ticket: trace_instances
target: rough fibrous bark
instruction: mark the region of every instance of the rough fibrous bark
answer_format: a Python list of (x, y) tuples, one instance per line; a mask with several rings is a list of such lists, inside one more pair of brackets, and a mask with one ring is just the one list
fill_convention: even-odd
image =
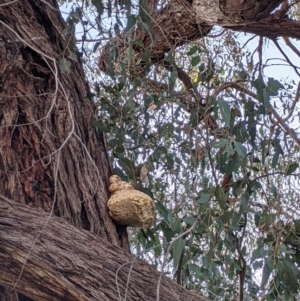
[(87, 97), (87, 90), (82, 65), (78, 62), (71, 61), (70, 74), (62, 74), (59, 65), (62, 58), (67, 59), (72, 46), (72, 38), (62, 35), (65, 24), (58, 11), (58, 7), (54, 1), (22, 0), (0, 8), (0, 66), (0, 139), (1, 143), (0, 160), (0, 194), (33, 207), (41, 208), (50, 213), (55, 197), (54, 213), (79, 227), (90, 230), (115, 244), (119, 244), (114, 224), (108, 214), (106, 204), (108, 197), (108, 178), (111, 172), (102, 133), (97, 136), (91, 125), (94, 104)]
[[(107, 243), (105, 239), (97, 237), (89, 232), (75, 227), (63, 220), (53, 216), (44, 227), (49, 215), (41, 210), (23, 205), (0, 197), (0, 284), (12, 288), (19, 276), (25, 258), (31, 249), (30, 254), (26, 263), (21, 277), (17, 284), (16, 289), (35, 300), (68, 301), (80, 300), (85, 301), (103, 301), (124, 300), (119, 297), (116, 281), (117, 277), (119, 291), (123, 299), (127, 288), (127, 300), (133, 301), (148, 300), (156, 300), (157, 285), (159, 277), (159, 273), (148, 265), (119, 247)], [(207, 299), (186, 290), (164, 277), (160, 289), (160, 301), (180, 300), (189, 301), (203, 301)], [(38, 235), (35, 245), (31, 245)], [(43, 231), (39, 234), (43, 227)]]
[(245, 1), (227, 0), (194, 0), (192, 5), (194, 10), (197, 15), (197, 20), (202, 23), (206, 23), (210, 25), (217, 25), (222, 26), (226, 25), (243, 24), (247, 24), (252, 21), (259, 21), (269, 16), (270, 14), (283, 0), (249, 0)]
[[(66, 25), (60, 14), (56, 1), (25, 0), (19, 1), (2, 0), (0, 4), (0, 148), (0, 194), (14, 200), (59, 216), (80, 228), (89, 230), (115, 246), (122, 245), (128, 249), (127, 231), (123, 231), (120, 238), (108, 213), (106, 203), (109, 196), (108, 187), (108, 179), (112, 172), (109, 163), (104, 138), (101, 132), (96, 132), (91, 125), (94, 112), (92, 101), (87, 97), (88, 91), (81, 62), (68, 59), (70, 50), (76, 53), (72, 36), (63, 34)], [(25, 300), (27, 298), (0, 288), (0, 298), (6, 301)], [(63, 73), (60, 68), (67, 59), (70, 64), (70, 74)], [(35, 276), (29, 270), (30, 278), (39, 277), (38, 272)], [(1, 271), (4, 263), (0, 260)], [(21, 290), (28, 292), (23, 286)]]
[[(125, 36), (132, 34), (132, 39), (142, 42), (142, 46), (133, 44), (133, 48), (137, 56), (134, 61), (136, 62), (140, 59), (139, 55), (146, 50), (152, 63), (156, 63), (160, 61), (164, 58), (164, 54), (176, 47), (178, 47), (187, 43), (187, 41), (192, 41), (206, 36), (210, 31), (212, 26), (204, 24), (199, 25), (196, 21), (196, 14), (187, 0), (174, 0), (159, 11), (154, 11), (151, 15), (151, 20), (153, 20), (153, 24), (152, 31), (155, 37), (155, 43), (153, 43), (153, 39), (141, 25), (138, 30), (133, 32), (125, 32), (121, 38), (119, 37), (113, 38), (102, 52), (99, 61), (99, 66), (102, 71), (107, 72), (109, 64), (109, 51), (115, 47), (118, 47), (118, 60), (126, 60), (128, 45), (126, 42)], [(138, 66), (133, 63), (131, 67), (135, 70), (129, 70), (136, 72), (140, 68), (141, 72), (145, 70), (145, 65)]]
[(300, 39), (300, 22), (283, 18), (277, 15), (261, 20), (260, 22), (252, 22), (246, 25), (239, 25), (223, 26), (226, 28), (231, 29), (237, 31), (249, 33), (254, 34), (272, 39), (276, 39), (280, 37), (287, 37), (291, 38)]
[[(252, 0), (246, 1), (226, 0), (196, 0), (192, 1), (182, 0), (171, 0), (164, 8), (151, 12), (151, 18), (153, 25), (152, 33), (155, 33), (155, 43), (153, 43), (151, 36), (141, 27), (134, 31), (133, 39), (143, 42), (143, 47), (137, 46), (133, 43), (133, 47), (136, 56), (135, 62), (140, 61), (140, 55), (147, 49), (152, 64), (159, 62), (164, 58), (164, 54), (178, 47), (206, 36), (214, 25), (222, 26), (236, 30), (245, 32), (254, 33), (268, 37), (274, 38), (284, 34), (288, 36), (297, 38), (298, 34), (293, 27), (293, 34), (289, 36), (289, 29), (283, 30), (280, 27), (280, 23), (286, 21), (284, 15), (273, 19), (271, 14), (284, 0)], [(124, 32), (122, 37), (114, 38), (108, 43), (111, 45), (102, 51), (99, 61), (99, 66), (102, 71), (107, 72), (110, 60), (108, 53), (113, 47), (117, 47), (119, 55), (117, 60), (122, 62), (126, 65), (127, 50), (128, 46), (125, 41), (125, 36), (131, 33)], [(143, 75), (142, 70), (145, 69), (143, 65), (139, 66), (134, 63), (127, 67), (131, 76), (139, 67), (142, 71), (138, 72)]]

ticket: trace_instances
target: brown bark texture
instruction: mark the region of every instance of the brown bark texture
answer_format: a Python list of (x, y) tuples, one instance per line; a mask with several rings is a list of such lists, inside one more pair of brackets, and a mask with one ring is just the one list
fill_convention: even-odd
[(60, 216), (76, 226), (89, 230), (116, 245), (119, 243), (114, 224), (108, 214), (106, 204), (108, 197), (108, 178), (111, 172), (102, 133), (97, 136), (91, 125), (94, 104), (87, 98), (87, 91), (81, 62), (71, 61), (70, 74), (62, 74), (59, 67), (60, 60), (68, 57), (73, 42), (69, 35), (62, 35), (65, 24), (54, 1), (43, 2), (38, 0), (22, 0), (0, 8), (0, 116), (0, 139), (1, 143), (0, 154), (0, 194), (31, 207), (43, 208), (46, 212), (50, 212), (54, 206), (54, 214)]
[[(30, 254), (24, 268), (22, 275), (17, 284), (16, 289), (35, 300), (70, 301), (79, 300), (83, 301), (144, 300), (156, 300), (157, 292), (157, 286), (160, 273), (122, 248), (107, 243), (106, 239), (96, 236), (85, 230), (76, 228), (61, 218), (51, 217), (41, 209), (34, 208), (0, 197), (0, 260), (2, 267), (0, 271), (0, 284), (12, 289), (20, 274), (25, 258)], [(196, 295), (173, 282), (167, 278), (163, 276), (160, 288), (160, 301), (180, 300), (189, 301), (206, 301), (206, 298)], [(33, 243), (39, 234), (34, 246)]]
[[(127, 231), (123, 231), (121, 240), (108, 213), (106, 203), (109, 196), (108, 187), (108, 179), (112, 172), (110, 167), (104, 138), (101, 132), (96, 132), (91, 125), (94, 111), (92, 101), (87, 97), (88, 91), (80, 58), (76, 62), (69, 59), (69, 49), (76, 52), (72, 36), (62, 34), (66, 26), (60, 14), (56, 1), (24, 0), (20, 1), (0, 0), (0, 179), (0, 194), (15, 201), (28, 205), (29, 210), (36, 208), (46, 211), (48, 215), (57, 215), (77, 227), (89, 230), (114, 246), (122, 245), (128, 249)], [(23, 296), (18, 297), (16, 293), (0, 288), (0, 299), (8, 301), (17, 300), (30, 300)], [(70, 64), (70, 74), (61, 72), (60, 64)], [(32, 275), (39, 268), (27, 272), (33, 280), (40, 274)], [(6, 262), (0, 261), (0, 271)], [(21, 291), (29, 291), (24, 286)], [(52, 282), (48, 284), (55, 290)], [(60, 230), (55, 234), (60, 236)], [(13, 257), (15, 251), (11, 249)], [(38, 214), (42, 211), (33, 211)], [(38, 280), (34, 285), (39, 285)]]
[(263, 19), (269, 16), (272, 11), (277, 8), (279, 4), (285, 0), (249, 0), (245, 1), (227, 0), (193, 0), (192, 5), (193, 9), (197, 15), (197, 21), (200, 23), (205, 23), (211, 25), (220, 25), (218, 26), (241, 24), (247, 24), (252, 22), (258, 22)]
[[(128, 32), (124, 32), (121, 37), (112, 38), (108, 44), (101, 53), (99, 60), (99, 69), (107, 73), (109, 64), (109, 54), (114, 47), (117, 47), (118, 51), (118, 60), (126, 60), (127, 56), (128, 43), (126, 41), (128, 40), (128, 36), (131, 35), (132, 45), (134, 51), (136, 55), (134, 59), (135, 62), (139, 61), (141, 54), (146, 50), (152, 64), (163, 60), (165, 53), (171, 51), (174, 47), (178, 47), (183, 45), (190, 41), (196, 40), (206, 36), (210, 31), (213, 26), (205, 24), (200, 24), (196, 22), (196, 14), (189, 2), (185, 0), (171, 0), (166, 6), (159, 10), (154, 10), (151, 14), (151, 18), (153, 25), (151, 32), (155, 35), (151, 36), (141, 25), (137, 31)], [(133, 68), (128, 72), (143, 73), (145, 68), (143, 62), (138, 66), (134, 63), (129, 67)], [(134, 41), (140, 41), (140, 43), (134, 43)], [(155, 36), (155, 43), (152, 38)]]
[(300, 22), (298, 21), (292, 20), (282, 17), (278, 14), (276, 14), (269, 17), (258, 22), (252, 22), (247, 25), (236, 25), (224, 26), (224, 28), (231, 29), (237, 31), (249, 33), (254, 34), (261, 36), (266, 37), (273, 40), (282, 37), (286, 37), (293, 38), (299, 40), (300, 38)]
[[(251, 0), (247, 1), (197, 0), (192, 1), (182, 0), (170, 0), (166, 6), (159, 10), (155, 10), (150, 13), (152, 22), (152, 32), (155, 33), (155, 43), (153, 43), (153, 39), (145, 29), (141, 26), (133, 33), (125, 31), (121, 37), (116, 37), (111, 39), (106, 48), (101, 51), (99, 62), (99, 66), (102, 71), (107, 72), (110, 60), (109, 53), (112, 48), (117, 47), (119, 55), (117, 61), (122, 61), (125, 65), (129, 64), (126, 62), (128, 45), (126, 42), (126, 36), (131, 35), (132, 46), (135, 53), (134, 61), (137, 62), (141, 61), (141, 55), (146, 49), (152, 64), (160, 63), (163, 59), (166, 53), (178, 47), (207, 36), (214, 25), (218, 25), (226, 28), (244, 32), (253, 33), (274, 39), (280, 36), (285, 35), (293, 38), (299, 38), (299, 33), (295, 30), (297, 26), (294, 21), (288, 20), (284, 14), (273, 14), (274, 10), (285, 0)], [(139, 65), (131, 62), (127, 68), (131, 76), (137, 72), (142, 76), (144, 68), (143, 62)], [(287, 24), (291, 25), (295, 25), (290, 29)], [(139, 41), (136, 45), (133, 41)], [(141, 41), (143, 46), (139, 45)]]

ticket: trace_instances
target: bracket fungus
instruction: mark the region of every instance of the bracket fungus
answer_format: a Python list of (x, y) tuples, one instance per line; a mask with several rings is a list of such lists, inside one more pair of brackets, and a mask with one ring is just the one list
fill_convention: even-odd
[(114, 221), (121, 225), (140, 228), (150, 228), (154, 221), (155, 213), (155, 206), (153, 200), (149, 196), (142, 192), (137, 190), (130, 184), (121, 180), (120, 176), (114, 175), (109, 178), (110, 183), (109, 190), (111, 192), (111, 196), (108, 201), (107, 205), (109, 210), (110, 215)]

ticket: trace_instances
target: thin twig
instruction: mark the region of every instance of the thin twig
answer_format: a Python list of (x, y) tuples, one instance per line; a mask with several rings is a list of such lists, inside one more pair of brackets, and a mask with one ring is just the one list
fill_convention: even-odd
[(300, 77), (300, 73), (298, 71), (298, 67), (297, 67), (291, 62), (289, 58), (286, 54), (282, 49), (276, 39), (273, 40), (273, 41), (276, 46), (281, 53), (289, 64), (291, 65), (289, 66), (292, 66), (297, 75)]
[(20, 0), (12, 0), (12, 1), (7, 3), (1, 4), (0, 3), (0, 7), (2, 7), (10, 5)]
[(239, 295), (239, 301), (243, 301), (244, 297), (244, 284), (245, 280), (246, 270), (247, 264), (246, 266), (246, 261), (242, 253), (241, 248), (247, 224), (247, 213), (245, 212), (244, 214), (245, 222), (241, 238), (240, 239), (238, 244), (237, 242), (237, 250), (239, 255), (240, 265), (240, 266), (242, 265), (241, 269), (242, 269), (239, 276), (240, 280)]
[(292, 115), (294, 111), (296, 103), (299, 101), (300, 87), (300, 83), (299, 81), (295, 96), (295, 98), (290, 108), (290, 110), (288, 114), (288, 115), (282, 120), (286, 122)]
[[(284, 121), (279, 115), (270, 103), (267, 107), (268, 111), (272, 114), (281, 126), (300, 147), (300, 141), (296, 134), (294, 132)], [(213, 97), (216, 97), (221, 91), (226, 89), (230, 87), (242, 92), (248, 95), (257, 100), (258, 100), (258, 98), (256, 94), (249, 90), (245, 88), (240, 86), (236, 83), (232, 82), (227, 82), (229, 83), (225, 83), (215, 90)]]
[(285, 41), (286, 45), (290, 47), (295, 53), (296, 54), (300, 57), (300, 51), (295, 46), (289, 39), (290, 38), (288, 38), (284, 36), (283, 39)]

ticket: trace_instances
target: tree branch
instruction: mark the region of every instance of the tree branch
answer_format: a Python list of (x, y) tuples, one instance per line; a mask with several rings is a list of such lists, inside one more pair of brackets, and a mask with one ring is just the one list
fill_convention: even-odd
[[(279, 114), (276, 111), (270, 103), (267, 107), (266, 105), (267, 110), (272, 114), (277, 121), (289, 136), (300, 146), (300, 140), (294, 130), (289, 127), (285, 122), (285, 119), (281, 118)], [(227, 82), (222, 85), (216, 89), (213, 95), (213, 98), (216, 98), (219, 93), (224, 90), (230, 87), (235, 89), (250, 96), (255, 99), (258, 100), (258, 98), (256, 94), (246, 88), (242, 87), (238, 84), (233, 82)]]
[(279, 19), (273, 16), (264, 19), (259, 22), (252, 22), (245, 25), (239, 24), (241, 25), (234, 25), (224, 26), (224, 28), (230, 29), (236, 31), (250, 33), (269, 38), (269, 39), (273, 40), (280, 37), (286, 36), (290, 38), (300, 39), (300, 22), (288, 19)]
[[(24, 267), (22, 276), (16, 287), (18, 291), (35, 300), (70, 301), (78, 300), (85, 301), (101, 301), (122, 300), (127, 289), (127, 300), (156, 300), (156, 288), (160, 273), (133, 255), (114, 245), (109, 244), (103, 239), (87, 231), (74, 227), (67, 222), (57, 217), (51, 217), (47, 225), (36, 242)], [(48, 214), (43, 211), (10, 200), (0, 196), (0, 284), (8, 288), (12, 288), (20, 274), (24, 261), (34, 241), (48, 218)], [(184, 289), (163, 276), (160, 291), (160, 301), (174, 300), (207, 301), (204, 297), (198, 296)], [(128, 276), (130, 271), (129, 282)]]

